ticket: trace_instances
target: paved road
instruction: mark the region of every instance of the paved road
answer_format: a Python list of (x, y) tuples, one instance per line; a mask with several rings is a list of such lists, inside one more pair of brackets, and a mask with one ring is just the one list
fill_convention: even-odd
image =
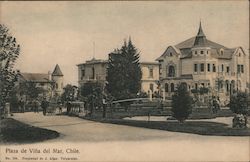
[(28, 113), (22, 114), (14, 114), (14, 118), (18, 120), (32, 125), (57, 131), (63, 135), (59, 138), (36, 144), (29, 144), (21, 147), (42, 147), (40, 148), (56, 147), (63, 148), (72, 147), (80, 150), (81, 154), (76, 155), (82, 161), (152, 161), (249, 161), (250, 157), (249, 153), (250, 151), (249, 147), (250, 147), (249, 137), (228, 137), (206, 136), (157, 130), (110, 124), (94, 122), (77, 118), (78, 117), (58, 116), (42, 116), (42, 114)]

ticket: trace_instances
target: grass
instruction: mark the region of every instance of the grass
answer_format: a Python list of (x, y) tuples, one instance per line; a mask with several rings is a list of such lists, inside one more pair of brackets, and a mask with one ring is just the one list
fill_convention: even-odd
[(59, 133), (55, 131), (50, 130), (36, 127), (28, 125), (18, 121), (11, 118), (8, 118), (0, 120), (0, 143), (27, 143), (40, 142), (46, 140), (55, 138), (59, 137)]
[(177, 121), (149, 121), (151, 122), (145, 121), (128, 120), (120, 119), (100, 119), (102, 120), (95, 119), (95, 121), (99, 121), (99, 122), (115, 124), (131, 126), (137, 127), (141, 127), (145, 128), (162, 130), (176, 132), (190, 133), (202, 135), (224, 136), (250, 136), (250, 128), (242, 129), (231, 128), (226, 124), (214, 122), (202, 121), (187, 121), (184, 123), (180, 123)]

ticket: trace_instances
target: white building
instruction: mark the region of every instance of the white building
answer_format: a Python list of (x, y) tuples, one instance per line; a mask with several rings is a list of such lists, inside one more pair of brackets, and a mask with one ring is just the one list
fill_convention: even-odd
[(160, 80), (161, 84), (166, 96), (171, 96), (178, 84), (182, 83), (187, 85), (188, 90), (197, 89), (202, 86), (203, 87), (208, 87), (214, 95), (218, 95), (222, 99), (226, 100), (233, 92), (237, 91), (248, 91), (249, 75), (249, 57), (245, 52), (242, 47), (230, 48), (224, 46), (215, 42), (208, 40), (202, 29), (201, 23), (198, 32), (196, 36), (186, 40), (176, 45), (167, 47), (165, 51), (157, 60), (160, 64)]

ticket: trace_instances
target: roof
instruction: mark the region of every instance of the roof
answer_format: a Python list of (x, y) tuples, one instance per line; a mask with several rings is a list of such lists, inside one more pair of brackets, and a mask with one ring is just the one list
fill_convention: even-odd
[[(179, 49), (190, 48), (194, 47), (194, 45), (196, 37), (191, 37), (193, 38), (190, 38), (176, 45), (174, 46)], [(218, 48), (228, 48), (220, 44), (214, 42), (210, 40), (206, 39), (206, 40), (205, 46), (207, 47), (216, 48), (220, 49)]]
[(145, 65), (159, 65), (159, 63), (157, 62), (140, 62), (140, 64)]
[(57, 64), (52, 74), (52, 76), (63, 76), (63, 74), (58, 64)]
[(39, 73), (20, 73), (21, 77), (26, 81), (33, 82), (51, 82), (49, 79), (49, 74)]

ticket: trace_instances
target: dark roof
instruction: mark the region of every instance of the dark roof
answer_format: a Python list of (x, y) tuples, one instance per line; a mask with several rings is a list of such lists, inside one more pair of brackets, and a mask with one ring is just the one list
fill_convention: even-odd
[[(194, 45), (196, 37), (191, 37), (193, 38), (190, 38), (174, 46), (180, 49), (189, 48), (195, 47), (194, 46)], [(222, 48), (228, 48), (220, 44), (214, 42), (207, 39), (206, 38), (206, 43), (205, 45), (206, 47), (217, 48), (217, 49)]]
[(63, 76), (63, 73), (62, 73), (60, 68), (58, 64), (57, 64), (52, 74), (52, 76)]
[(34, 82), (51, 82), (49, 79), (49, 74), (39, 73), (20, 73), (20, 75), (25, 81)]

